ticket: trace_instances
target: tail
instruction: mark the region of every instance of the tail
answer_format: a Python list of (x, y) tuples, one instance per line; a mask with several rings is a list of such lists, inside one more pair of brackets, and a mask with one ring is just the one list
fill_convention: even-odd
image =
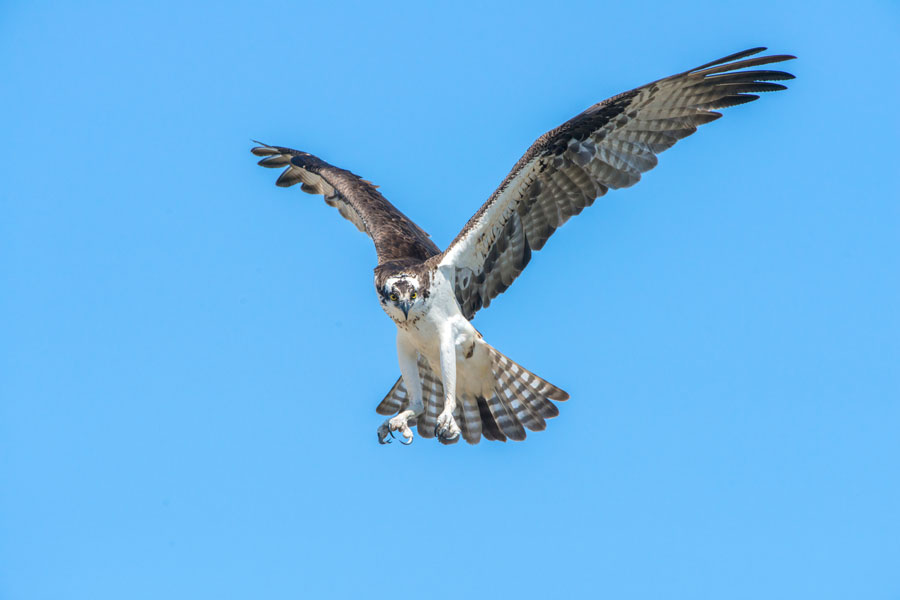
[[(494, 394), (490, 397), (464, 395), (459, 397), (454, 416), (460, 426), (465, 440), (472, 445), (478, 443), (482, 435), (488, 440), (504, 441), (509, 440), (520, 441), (526, 438), (525, 430), (540, 431), (546, 428), (546, 420), (560, 414), (554, 402), (565, 401), (570, 397), (567, 393), (525, 369), (489, 345)], [(422, 382), (425, 411), (418, 419), (418, 434), (425, 438), (432, 438), (437, 417), (443, 408), (443, 388), (440, 375), (434, 373), (425, 359), (420, 356), (418, 363), (420, 378)], [(410, 398), (401, 377), (376, 409), (379, 414), (390, 415), (406, 409)]]

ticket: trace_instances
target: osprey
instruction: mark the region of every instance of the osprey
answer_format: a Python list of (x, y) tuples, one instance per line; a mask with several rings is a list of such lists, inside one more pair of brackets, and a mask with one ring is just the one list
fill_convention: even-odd
[(555, 402), (569, 399), (567, 393), (527, 370), (490, 346), (469, 321), (512, 283), (556, 229), (609, 190), (632, 186), (658, 162), (655, 156), (696, 131), (697, 127), (722, 116), (712, 110), (758, 100), (756, 93), (787, 89), (774, 81), (793, 79), (790, 73), (770, 70), (740, 70), (796, 58), (788, 55), (749, 57), (766, 49), (756, 48), (740, 52), (618, 95), (594, 105), (572, 119), (539, 137), (443, 253), (426, 232), (386, 200), (372, 183), (305, 152), (265, 144), (251, 149), (263, 167), (284, 168), (275, 185), (287, 187), (300, 183), (303, 191), (321, 196), (374, 241), (378, 262), (374, 272), (375, 289), (382, 307), (396, 325), (400, 378), (376, 409), (379, 414), (392, 415), (377, 429), (378, 442), (388, 444), (396, 431), (405, 445), (413, 441), (412, 425), (421, 435), (450, 445), (463, 437), (468, 443), (477, 444), (482, 436), (489, 440), (525, 440), (526, 430), (543, 431), (546, 419), (559, 415)]

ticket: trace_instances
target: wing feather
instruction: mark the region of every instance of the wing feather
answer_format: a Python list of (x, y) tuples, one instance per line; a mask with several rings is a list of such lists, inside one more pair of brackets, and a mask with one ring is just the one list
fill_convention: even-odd
[(440, 256), (433, 259), (454, 284), (457, 299), (466, 317), (471, 319), (480, 308), (488, 306), (493, 298), (505, 291), (529, 262), (532, 250), (540, 250), (557, 229), (609, 190), (629, 187), (637, 183), (643, 173), (657, 166), (657, 155), (696, 131), (698, 127), (722, 116), (713, 110), (757, 100), (759, 93), (783, 90), (786, 86), (773, 82), (793, 79), (793, 75), (780, 70), (744, 70), (795, 58), (784, 54), (746, 58), (766, 49), (752, 48), (651, 83), (595, 104), (574, 118), (540, 137), (526, 152), (499, 187)]
[(323, 195), (327, 204), (338, 209), (339, 213), (372, 239), (375, 245), (379, 264), (400, 259), (416, 259), (422, 261), (439, 254), (440, 250), (431, 239), (429, 235), (382, 196), (373, 184), (348, 171), (334, 166), (308, 153), (282, 147), (264, 145), (257, 141), (260, 145), (250, 150), (254, 155), (263, 157), (257, 164), (269, 168), (285, 168), (276, 181), (278, 187), (289, 187), (300, 183), (302, 191), (312, 194)]

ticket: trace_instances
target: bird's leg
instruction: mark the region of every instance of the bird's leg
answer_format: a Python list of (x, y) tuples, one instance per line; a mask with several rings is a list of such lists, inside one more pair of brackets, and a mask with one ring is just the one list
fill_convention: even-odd
[(378, 429), (378, 439), (380, 444), (389, 443), (388, 436), (393, 437), (393, 432), (398, 431), (402, 434), (401, 443), (407, 445), (413, 442), (413, 433), (409, 426), (409, 420), (420, 416), (424, 411), (424, 404), (422, 396), (422, 388), (417, 365), (418, 355), (416, 350), (402, 334), (398, 332), (397, 341), (398, 359), (403, 380), (410, 399), (408, 409), (402, 411), (395, 416), (386, 420)]
[(450, 332), (442, 337), (440, 343), (440, 358), (441, 372), (444, 394), (444, 408), (438, 417), (435, 429), (435, 435), (441, 443), (446, 444), (456, 443), (459, 439), (461, 431), (453, 416), (456, 405), (456, 352), (454, 336)]

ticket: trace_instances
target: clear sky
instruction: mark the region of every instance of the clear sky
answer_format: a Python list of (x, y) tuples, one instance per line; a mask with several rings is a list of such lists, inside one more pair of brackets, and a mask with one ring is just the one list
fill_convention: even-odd
[[(897, 176), (900, 6), (895, 2), (569, 2), (449, 3), (29, 2), (0, 4), (0, 120), (3, 132), (0, 213), (0, 595), (3, 600), (109, 600), (412, 597), (691, 599), (900, 599), (900, 197)], [(609, 194), (555, 235), (512, 288), (474, 321), (494, 346), (572, 394), (548, 429), (520, 443), (443, 446), (418, 437), (411, 447), (377, 445), (375, 406), (398, 376), (393, 326), (375, 301), (372, 244), (319, 198), (273, 186), (277, 172), (256, 167), (250, 138), (307, 150), (380, 184), (383, 193), (445, 246), (535, 138), (599, 99), (758, 44), (801, 57), (784, 67), (797, 75), (788, 90), (733, 109), (667, 153), (637, 187)]]

